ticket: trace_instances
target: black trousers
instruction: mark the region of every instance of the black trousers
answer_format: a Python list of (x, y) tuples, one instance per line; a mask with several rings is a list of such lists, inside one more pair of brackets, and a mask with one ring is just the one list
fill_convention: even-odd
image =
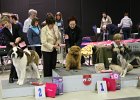
[(38, 54), (40, 58), (42, 57), (41, 48), (42, 47), (39, 46), (35, 47), (35, 50)]
[(131, 29), (132, 28), (126, 27), (124, 28), (122, 28), (123, 34), (124, 36), (124, 40), (127, 40), (129, 37), (130, 39)]
[(43, 59), (43, 65), (44, 77), (52, 76), (52, 69), (55, 69), (56, 67), (57, 53), (57, 51), (55, 49), (51, 52), (46, 52), (42, 51)]
[(16, 70), (13, 64), (11, 66), (10, 74), (9, 78), (11, 78), (18, 79)]
[(42, 46), (34, 46), (36, 47), (31, 47), (27, 49), (35, 50), (41, 59), (42, 56), (41, 47)]
[(23, 33), (24, 40), (27, 45), (29, 45), (28, 38), (27, 37), (27, 33)]

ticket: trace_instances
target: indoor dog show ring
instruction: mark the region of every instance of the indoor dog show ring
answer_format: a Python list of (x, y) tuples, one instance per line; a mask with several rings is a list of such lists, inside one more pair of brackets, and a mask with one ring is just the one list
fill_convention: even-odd
[[(82, 65), (82, 70), (74, 70), (66, 71), (66, 69), (60, 66), (56, 68), (56, 69), (52, 71), (53, 73), (53, 77), (62, 77), (63, 79), (63, 89), (64, 93), (67, 92), (84, 91), (95, 91), (96, 82), (99, 81), (101, 81), (103, 77), (105, 77), (109, 78), (110, 74), (109, 76), (110, 73), (96, 73), (94, 67), (94, 66), (87, 67), (83, 66)], [(35, 86), (31, 85), (30, 82), (25, 82), (25, 84), (21, 86), (17, 85), (16, 82), (12, 84), (9, 83), (8, 80), (1, 80), (2, 88), (2, 98), (20, 97), (21, 96), (34, 96), (34, 94)], [(137, 69), (133, 69), (130, 73), (129, 71), (126, 76), (127, 77), (121, 78), (121, 88), (132, 87), (136, 87), (137, 85), (138, 79), (140, 68), (135, 68)], [(52, 82), (52, 78), (51, 77), (47, 78), (45, 76), (44, 81), (45, 82)]]

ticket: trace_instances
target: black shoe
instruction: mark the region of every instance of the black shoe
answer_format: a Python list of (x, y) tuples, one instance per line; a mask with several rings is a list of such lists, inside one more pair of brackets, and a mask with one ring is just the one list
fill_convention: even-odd
[(18, 78), (15, 78), (12, 80), (17, 81), (18, 81)]
[(15, 77), (12, 79), (17, 80), (18, 80), (18, 77)]
[(13, 78), (9, 78), (9, 83), (14, 83), (14, 79)]

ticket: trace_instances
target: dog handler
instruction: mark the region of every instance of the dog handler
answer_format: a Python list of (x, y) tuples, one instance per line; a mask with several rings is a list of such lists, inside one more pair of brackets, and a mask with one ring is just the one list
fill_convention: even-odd
[(44, 77), (47, 77), (52, 76), (52, 69), (55, 69), (56, 65), (57, 55), (57, 51), (60, 47), (60, 40), (61, 42), (60, 34), (58, 28), (55, 24), (55, 20), (53, 16), (49, 16), (51, 17), (47, 17), (46, 20), (46, 26), (43, 27), (41, 31), (41, 43), (42, 43), (41, 47), (43, 58), (43, 65)]
[[(8, 16), (4, 16), (4, 18), (3, 16), (0, 22), (5, 27), (2, 29), (2, 33), (4, 33), (6, 44), (7, 51), (8, 51), (17, 44), (21, 42), (23, 40), (22, 31), (22, 30), (18, 25), (14, 24), (11, 23), (9, 17)], [(9, 79), (9, 83), (13, 83), (15, 78), (16, 80), (17, 78), (17, 74), (14, 66), (13, 65), (12, 63), (11, 67)]]
[[(70, 47), (75, 45), (80, 47), (82, 42), (82, 33), (81, 28), (77, 25), (77, 21), (76, 17), (73, 16), (69, 18), (68, 21), (68, 26), (65, 30), (65, 39), (66, 49), (66, 53), (68, 53), (68, 50)], [(81, 62), (82, 63), (86, 62), (85, 61), (84, 57), (82, 55)]]
[(113, 38), (114, 41), (111, 46), (112, 50), (112, 64), (114, 64), (118, 65), (117, 56), (119, 53), (124, 56), (125, 55), (130, 51), (128, 47), (120, 41), (122, 41), (122, 35), (118, 33), (114, 35)]

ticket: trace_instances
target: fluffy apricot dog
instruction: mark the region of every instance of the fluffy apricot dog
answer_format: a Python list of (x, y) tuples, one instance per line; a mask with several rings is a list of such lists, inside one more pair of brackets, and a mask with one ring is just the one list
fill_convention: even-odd
[(66, 56), (66, 65), (65, 66), (67, 71), (71, 69), (81, 69), (81, 48), (78, 46), (72, 46), (69, 51), (67, 55)]

